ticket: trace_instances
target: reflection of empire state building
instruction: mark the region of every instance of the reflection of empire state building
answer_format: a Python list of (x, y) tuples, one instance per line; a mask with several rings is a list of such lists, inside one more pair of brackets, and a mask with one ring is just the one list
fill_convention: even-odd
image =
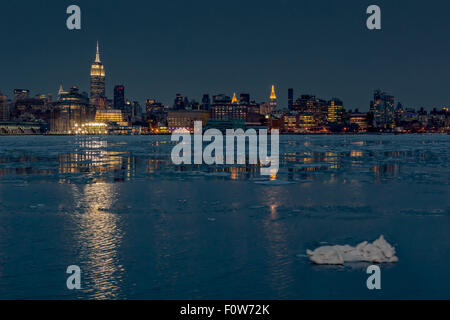
[(90, 75), (90, 104), (96, 107), (105, 108), (106, 103), (105, 90), (105, 71), (102, 62), (101, 64), (98, 41), (97, 44), (97, 49), (95, 62), (92, 65)]

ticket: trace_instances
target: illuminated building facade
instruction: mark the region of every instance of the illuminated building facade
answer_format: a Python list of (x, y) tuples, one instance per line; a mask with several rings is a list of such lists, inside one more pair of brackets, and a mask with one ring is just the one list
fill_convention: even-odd
[(75, 133), (76, 128), (80, 127), (89, 120), (87, 116), (87, 112), (89, 104), (89, 98), (87, 93), (80, 93), (78, 86), (74, 86), (67, 92), (60, 89), (58, 102), (57, 102), (53, 111), (53, 115), (51, 125), (52, 132), (57, 133), (70, 134)]
[(179, 110), (172, 110), (168, 111), (167, 120), (169, 130), (172, 131), (179, 129), (186, 129), (192, 132), (194, 128), (194, 121), (202, 121), (204, 126), (209, 117), (209, 111), (201, 111)]
[(247, 106), (238, 104), (239, 103), (233, 103), (232, 99), (225, 95), (221, 94), (213, 97), (213, 102), (211, 106), (211, 119), (218, 120), (245, 120), (247, 116)]
[(370, 111), (374, 114), (374, 126), (377, 128), (386, 129), (390, 129), (394, 127), (395, 109), (395, 100), (394, 96), (389, 95), (381, 90), (376, 90), (374, 93), (374, 99), (371, 103)]
[(306, 132), (310, 130), (316, 126), (316, 122), (314, 114), (310, 113), (303, 113), (299, 115), (298, 127), (303, 131)]
[(328, 123), (339, 124), (343, 123), (343, 119), (344, 109), (342, 101), (338, 99), (334, 99), (330, 101), (329, 100), (328, 107), (328, 116), (327, 114)]
[(97, 43), (97, 49), (95, 62), (92, 65), (90, 75), (90, 101), (93, 106), (99, 107), (103, 107), (107, 104), (101, 101), (105, 99), (105, 70), (102, 62), (101, 64), (98, 41)]
[(296, 132), (296, 131), (298, 124), (298, 116), (294, 114), (285, 114), (282, 119), (282, 126), (284, 131), (287, 132)]
[(349, 118), (350, 123), (358, 126), (360, 132), (364, 132), (367, 131), (368, 127), (368, 118), (366, 113), (355, 112), (350, 115), (350, 120)]
[(272, 108), (276, 108), (277, 106), (277, 98), (275, 90), (275, 86), (272, 86), (272, 88), (270, 98), (270, 104)]
[(102, 109), (100, 109), (96, 111), (95, 119), (94, 122), (97, 123), (106, 123), (104, 124), (111, 123), (117, 123), (122, 124), (126, 123), (124, 120), (123, 115), (121, 110), (113, 109), (106, 110)]
[(231, 103), (234, 104), (238, 104), (238, 100), (236, 94), (237, 93), (233, 93), (233, 97)]
[(297, 111), (303, 113), (313, 114), (316, 126), (324, 125), (327, 123), (328, 111), (328, 102), (324, 100), (316, 98), (316, 96), (312, 95), (303, 95), (293, 103), (292, 110)]

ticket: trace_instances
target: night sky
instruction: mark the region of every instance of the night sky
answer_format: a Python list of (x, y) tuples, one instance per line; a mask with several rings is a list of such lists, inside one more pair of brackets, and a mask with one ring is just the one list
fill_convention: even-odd
[[(280, 106), (287, 106), (287, 88), (295, 88), (295, 96), (310, 93), (327, 100), (335, 96), (341, 98), (348, 109), (368, 110), (373, 90), (380, 88), (394, 95), (406, 106), (432, 108), (450, 104), (449, 80), (450, 68), (450, 3), (446, 1), (391, 0), (387, 1), (257, 0), (216, 0), (114, 1), (25, 1), (1, 1), (0, 90), (11, 98), (13, 88), (29, 88), (33, 95), (39, 93), (56, 93), (61, 83), (65, 89), (76, 84), (84, 91), (89, 92), (89, 69), (95, 57), (96, 40), (100, 41), (101, 55), (107, 74), (107, 95), (111, 99), (114, 84), (125, 84), (127, 98), (144, 103), (146, 98), (153, 98), (171, 105), (177, 92), (199, 101), (204, 93), (214, 94), (223, 93), (227, 94), (247, 92), (259, 102), (267, 101), (272, 83), (276, 85)], [(373, 3), (382, 8), (382, 31), (369, 31), (366, 27), (366, 8)], [(82, 31), (69, 31), (66, 27), (66, 8), (72, 4), (80, 5), (82, 12)]]

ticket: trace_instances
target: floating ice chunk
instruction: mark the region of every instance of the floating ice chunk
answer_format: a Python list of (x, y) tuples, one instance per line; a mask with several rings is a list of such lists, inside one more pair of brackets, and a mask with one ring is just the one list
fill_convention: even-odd
[(355, 247), (347, 245), (343, 246), (338, 245), (334, 246), (326, 246), (320, 247), (313, 251), (307, 249), (307, 254), (311, 260), (313, 262), (317, 264), (338, 265), (342, 265), (346, 262), (359, 262), (382, 263), (391, 263), (398, 262), (398, 259), (395, 255), (395, 248), (390, 245), (384, 238), (382, 235), (380, 238), (372, 243), (364, 242), (361, 243)]

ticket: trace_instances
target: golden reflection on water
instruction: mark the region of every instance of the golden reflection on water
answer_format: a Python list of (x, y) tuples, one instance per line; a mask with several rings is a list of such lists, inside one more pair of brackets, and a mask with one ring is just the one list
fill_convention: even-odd
[(89, 291), (94, 299), (112, 299), (120, 297), (122, 277), (124, 270), (119, 261), (118, 252), (122, 241), (123, 233), (120, 227), (120, 216), (110, 211), (114, 203), (116, 195), (116, 184), (108, 183), (95, 183), (82, 186), (80, 192), (75, 195), (76, 206), (82, 209), (78, 218), (78, 222), (79, 232), (77, 233), (76, 240), (80, 249), (80, 259), (86, 269), (84, 272), (84, 276), (89, 283)]
[[(96, 182), (91, 184), (81, 185), (73, 185), (72, 189), (76, 207), (80, 215), (76, 216), (78, 231), (75, 237), (80, 251), (80, 262), (82, 266), (86, 292), (96, 299), (115, 299), (120, 297), (124, 271), (123, 267), (120, 262), (118, 253), (121, 245), (123, 234), (120, 215), (111, 211), (117, 199), (120, 185), (114, 183)], [(96, 140), (80, 141), (80, 146), (87, 148), (82, 155), (66, 155), (70, 160), (61, 163), (70, 163), (69, 167), (60, 166), (60, 170), (72, 172), (78, 172), (87, 166), (89, 172), (104, 172), (123, 165), (123, 158), (117, 152), (108, 152), (98, 149), (107, 147), (106, 141)]]
[(268, 263), (270, 267), (270, 273), (267, 280), (273, 290), (278, 292), (278, 296), (281, 296), (285, 289), (289, 286), (292, 281), (292, 261), (287, 250), (288, 246), (287, 231), (284, 220), (280, 220), (280, 207), (283, 200), (282, 189), (268, 189), (264, 196), (260, 201), (269, 208), (269, 215), (263, 222), (264, 228), (263, 228), (265, 236), (268, 242), (267, 248), (269, 257)]

